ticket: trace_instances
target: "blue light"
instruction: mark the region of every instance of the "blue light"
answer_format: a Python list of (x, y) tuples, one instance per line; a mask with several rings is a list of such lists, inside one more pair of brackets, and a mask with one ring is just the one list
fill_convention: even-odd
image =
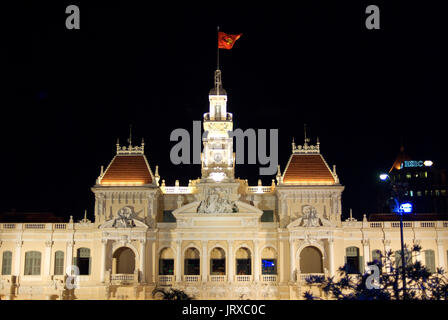
[(387, 180), (389, 176), (388, 175), (383, 173), (384, 174), (380, 174), (380, 176), (379, 176), (382, 181), (383, 181)]
[(268, 260), (264, 260), (264, 258), (262, 261), (263, 267), (268, 268), (268, 267), (272, 267), (274, 266), (274, 262)]
[(400, 209), (400, 213), (404, 213), (406, 214), (408, 213), (412, 213), (412, 209), (413, 207), (411, 203), (407, 202), (406, 203), (402, 203), (399, 208)]

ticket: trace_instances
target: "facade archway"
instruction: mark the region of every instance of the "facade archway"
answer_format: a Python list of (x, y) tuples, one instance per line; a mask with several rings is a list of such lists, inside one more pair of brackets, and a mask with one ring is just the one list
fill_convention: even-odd
[(185, 250), (184, 255), (184, 274), (187, 275), (200, 275), (200, 254), (198, 249), (194, 247), (190, 247)]
[(120, 247), (114, 252), (113, 257), (113, 265), (112, 274), (133, 274), (135, 270), (135, 262), (136, 258), (133, 250), (127, 247)]
[(251, 253), (249, 249), (244, 247), (240, 247), (236, 252), (236, 274), (239, 275), (251, 275), (252, 273), (252, 268)]
[(262, 274), (265, 275), (276, 275), (277, 273), (277, 254), (276, 250), (272, 247), (267, 246), (265, 247), (264, 247), (261, 253), (261, 266)]
[(159, 275), (174, 275), (174, 253), (172, 249), (168, 247), (164, 247), (166, 248), (161, 249), (159, 253)]
[(220, 247), (215, 247), (211, 250), (210, 255), (210, 275), (225, 275), (226, 273), (226, 255), (224, 249)]
[(316, 247), (312, 246), (304, 247), (300, 253), (300, 271), (302, 274), (319, 273), (323, 273), (323, 267), (322, 254), (320, 250)]

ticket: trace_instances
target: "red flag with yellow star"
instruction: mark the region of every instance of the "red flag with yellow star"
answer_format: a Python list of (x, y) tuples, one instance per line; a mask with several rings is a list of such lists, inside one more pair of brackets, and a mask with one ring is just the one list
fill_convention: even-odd
[(233, 46), (236, 40), (238, 40), (241, 36), (243, 34), (237, 34), (235, 35), (231, 34), (227, 34), (223, 32), (218, 32), (218, 48), (221, 49), (231, 49)]

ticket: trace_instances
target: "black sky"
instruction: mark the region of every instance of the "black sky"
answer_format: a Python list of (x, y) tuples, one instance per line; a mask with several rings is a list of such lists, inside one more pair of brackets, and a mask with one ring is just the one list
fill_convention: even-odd
[[(323, 155), (331, 167), (335, 163), (341, 182), (346, 187), (343, 196), (343, 216), (352, 207), (356, 216), (376, 210), (377, 175), (392, 165), (403, 137), (406, 151), (416, 159), (432, 159), (438, 167), (447, 168), (446, 136), (447, 80), (447, 27), (443, 9), (433, 4), (404, 1), (383, 2), (335, 1), (301, 1), (293, 6), (252, 4), (193, 5), (168, 3), (162, 6), (125, 2), (120, 4), (71, 1), (62, 3), (21, 5), (1, 10), (5, 28), (2, 95), (1, 156), (3, 190), (0, 211), (15, 210), (52, 211), (60, 215), (81, 217), (85, 208), (92, 214), (94, 198), (90, 190), (99, 174), (101, 165), (107, 166), (114, 155), (117, 137), (124, 143), (132, 123), (134, 143), (145, 139), (147, 156), (152, 169), (159, 164), (160, 174), (171, 186), (177, 178), (183, 184), (200, 176), (200, 165), (172, 165), (168, 154), (174, 143), (169, 141), (170, 132), (177, 127), (192, 131), (192, 120), (200, 120), (208, 108), (208, 91), (213, 87), (213, 73), (216, 67), (216, 26), (229, 33), (244, 33), (231, 51), (221, 50), (221, 65), (224, 87), (228, 93), (228, 110), (234, 114), (235, 128), (279, 128), (279, 161), (283, 171), (290, 154), (292, 136), (298, 144), (303, 142), (303, 124), (306, 123), (313, 143), (319, 135)], [(381, 11), (381, 30), (370, 31), (365, 28), (365, 9), (368, 4), (378, 4)], [(81, 30), (65, 29), (65, 6), (78, 3), (81, 11)], [(235, 174), (255, 185), (259, 177), (257, 165), (239, 165)], [(273, 177), (264, 176), (262, 181), (268, 185)]]

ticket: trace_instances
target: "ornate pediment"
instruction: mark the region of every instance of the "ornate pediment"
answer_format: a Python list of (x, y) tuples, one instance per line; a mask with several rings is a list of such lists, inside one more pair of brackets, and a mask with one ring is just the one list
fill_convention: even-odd
[(230, 200), (229, 189), (219, 188), (221, 187), (214, 187), (216, 188), (211, 188), (207, 190), (206, 196), (204, 200), (202, 200), (197, 208), (197, 213), (215, 214), (216, 213), (234, 213), (239, 211), (237, 204), (236, 206), (236, 201)]
[(105, 222), (100, 228), (126, 228), (143, 227), (147, 228), (148, 226), (144, 223), (134, 218), (136, 215), (132, 206), (124, 206), (117, 211), (115, 217)]

